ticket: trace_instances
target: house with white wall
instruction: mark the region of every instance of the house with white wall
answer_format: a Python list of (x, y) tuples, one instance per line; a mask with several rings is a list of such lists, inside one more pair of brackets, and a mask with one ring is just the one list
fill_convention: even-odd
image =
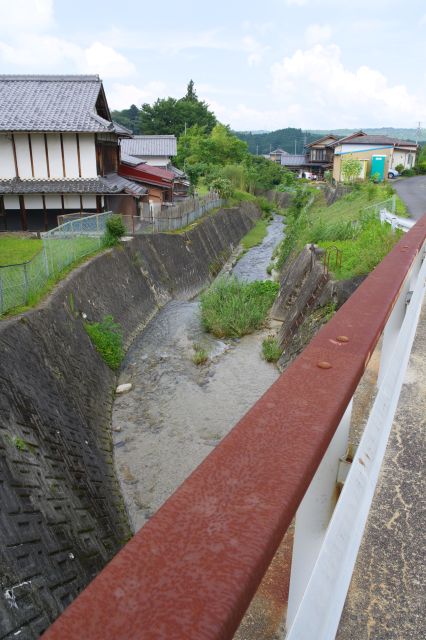
[(126, 138), (121, 141), (121, 146), (122, 154), (138, 158), (143, 162), (149, 165), (167, 169), (171, 168), (172, 162), (172, 158), (177, 155), (177, 141), (175, 135), (136, 135), (131, 138)]
[(101, 81), (97, 75), (67, 76), (27, 75), (0, 75), (0, 230), (40, 230), (57, 226), (57, 216), (69, 212), (98, 212), (119, 206), (122, 213), (137, 213), (139, 201), (145, 198), (147, 190), (142, 186), (117, 176), (120, 157), (119, 140), (132, 134), (113, 123)]
[(389, 171), (401, 165), (406, 169), (414, 168), (417, 153), (419, 146), (413, 141), (398, 139), (383, 135), (374, 135), (366, 134), (362, 130), (350, 135), (331, 143), (329, 147), (334, 149), (333, 166), (333, 178), (338, 182), (343, 181), (342, 170), (342, 163), (346, 157), (354, 158), (360, 161), (361, 172), (360, 179), (367, 179), (380, 168), (380, 179), (385, 179), (389, 177)]

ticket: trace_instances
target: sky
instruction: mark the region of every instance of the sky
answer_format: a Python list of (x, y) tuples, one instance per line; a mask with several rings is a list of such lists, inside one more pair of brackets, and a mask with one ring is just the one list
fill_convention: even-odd
[(169, 96), (183, 97), (189, 79), (194, 80), (198, 97), (208, 103), (220, 121), (237, 130), (273, 130), (290, 126), (305, 129), (363, 128), (385, 126), (416, 127), (419, 120), (426, 129), (426, 1), (421, 0), (266, 0), (255, 2), (236, 0), (215, 0), (211, 2), (188, 0), (152, 2), (128, 0), (115, 1), (79, 0), (0, 0), (0, 74), (99, 74), (103, 80), (110, 109), (121, 109)]

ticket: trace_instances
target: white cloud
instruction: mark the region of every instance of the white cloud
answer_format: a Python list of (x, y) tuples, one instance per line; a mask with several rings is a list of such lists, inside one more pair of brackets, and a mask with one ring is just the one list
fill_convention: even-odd
[(103, 78), (125, 77), (133, 74), (136, 70), (135, 66), (122, 55), (109, 46), (107, 46), (99, 42), (95, 42), (91, 46), (84, 50), (85, 64), (85, 71), (97, 73)]
[(67, 40), (48, 35), (32, 35), (27, 34), (19, 36), (10, 43), (0, 41), (0, 61), (10, 65), (22, 67), (23, 72), (44, 73), (97, 73), (103, 78), (121, 78), (134, 74), (136, 70), (135, 66), (120, 53), (111, 47), (98, 42), (94, 42), (85, 48)]
[(0, 24), (0, 30), (9, 32), (11, 28), (19, 29), (20, 31), (27, 30), (35, 31), (48, 28), (53, 25), (53, 0), (14, 0), (11, 2), (8, 0), (0, 0), (0, 13), (1, 17)]
[(247, 52), (248, 56), (247, 59), (249, 66), (258, 66), (261, 62), (265, 53), (269, 48), (269, 47), (264, 46), (251, 36), (248, 35), (244, 37), (243, 36), (242, 41), (243, 49)]
[[(381, 72), (364, 65), (353, 71), (345, 68), (342, 62), (340, 48), (335, 44), (324, 45), (318, 44), (308, 50), (298, 50), (290, 57), (286, 57), (279, 63), (274, 64), (271, 69), (274, 95), (281, 101), (283, 117), (297, 114), (299, 126), (310, 127), (351, 127), (356, 126), (393, 125), (398, 126), (409, 125), (414, 119), (426, 119), (426, 107), (419, 97), (409, 93), (404, 84), (390, 85), (387, 79)], [(281, 126), (287, 126), (284, 119)]]
[(144, 103), (152, 103), (158, 98), (166, 97), (167, 88), (165, 84), (161, 82), (151, 82), (143, 87), (139, 87), (135, 85), (131, 84), (114, 83), (108, 87), (107, 96), (110, 108), (119, 110), (127, 108), (132, 104), (139, 106)]
[(305, 39), (308, 45), (313, 45), (325, 42), (329, 40), (332, 34), (332, 28), (328, 25), (313, 24), (309, 25), (305, 31)]

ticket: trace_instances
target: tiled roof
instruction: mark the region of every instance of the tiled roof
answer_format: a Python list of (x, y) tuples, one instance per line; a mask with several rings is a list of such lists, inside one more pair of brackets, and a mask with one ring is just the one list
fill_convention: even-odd
[(147, 156), (163, 156), (167, 157), (176, 156), (177, 152), (177, 143), (175, 135), (165, 135), (151, 136), (137, 135), (130, 139), (126, 139), (122, 140), (121, 145), (122, 150), (125, 154), (144, 157)]
[(303, 165), (307, 164), (307, 160), (305, 155), (304, 154), (300, 154), (298, 155), (293, 155), (281, 156), (281, 165), (286, 166), (296, 166)]
[(115, 173), (109, 174), (103, 178), (111, 188), (116, 190), (118, 192), (124, 192), (132, 195), (139, 196), (144, 195), (148, 193), (148, 189), (139, 183), (129, 180)]
[(50, 131), (99, 132), (114, 131), (114, 124), (96, 113), (96, 102), (102, 87), (101, 81), (97, 75), (85, 76), (26, 76), (0, 75), (0, 130), (7, 131)]
[(414, 146), (417, 144), (413, 141), (405, 140), (398, 139), (383, 135), (368, 135), (360, 133), (359, 135), (353, 136), (349, 136), (340, 139), (335, 143), (330, 146), (335, 146), (341, 144), (372, 144), (385, 145), (408, 146)]
[(120, 158), (121, 162), (132, 166), (136, 166), (140, 164), (144, 164), (141, 158), (136, 157), (123, 152), (123, 147), (121, 147), (121, 151)]
[(61, 194), (72, 193), (83, 193), (100, 194), (117, 193), (121, 191), (117, 186), (108, 182), (105, 178), (100, 177), (89, 179), (78, 178), (72, 179), (22, 179), (15, 178), (8, 180), (0, 180), (0, 194), (28, 194), (57, 193)]

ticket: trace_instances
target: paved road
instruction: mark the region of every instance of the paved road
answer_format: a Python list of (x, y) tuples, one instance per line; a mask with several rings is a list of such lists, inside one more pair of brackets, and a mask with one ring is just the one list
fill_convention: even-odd
[(398, 193), (399, 197), (404, 201), (412, 218), (418, 220), (422, 215), (426, 213), (426, 175), (421, 175), (410, 178), (397, 179), (393, 185)]

